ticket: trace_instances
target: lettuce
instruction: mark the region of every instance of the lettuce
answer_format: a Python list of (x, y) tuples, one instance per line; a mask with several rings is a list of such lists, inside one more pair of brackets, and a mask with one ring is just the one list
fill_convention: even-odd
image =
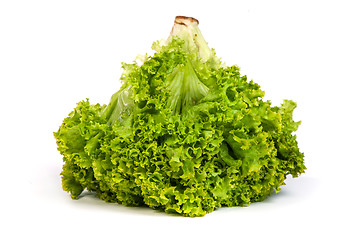
[(96, 192), (98, 197), (106, 201), (135, 206), (144, 205), (170, 213), (175, 213), (191, 217), (204, 215), (222, 206), (243, 206), (257, 201), (261, 201), (274, 192), (279, 192), (287, 175), (297, 176), (305, 171), (304, 154), (299, 151), (297, 140), (294, 134), (301, 122), (293, 122), (292, 114), (297, 104), (286, 99), (280, 107), (272, 107), (270, 101), (262, 100), (264, 94), (259, 85), (241, 75), (238, 66), (227, 66), (216, 57), (214, 50), (209, 48), (198, 27), (198, 22), (195, 18), (177, 17), (169, 38), (165, 41), (158, 41), (153, 44), (154, 54), (137, 58), (132, 64), (122, 63), (123, 73), (121, 77), (121, 88), (112, 96), (108, 105), (90, 104), (88, 99), (80, 102), (54, 134), (60, 152), (63, 156), (62, 186), (76, 200), (85, 189), (91, 192)]

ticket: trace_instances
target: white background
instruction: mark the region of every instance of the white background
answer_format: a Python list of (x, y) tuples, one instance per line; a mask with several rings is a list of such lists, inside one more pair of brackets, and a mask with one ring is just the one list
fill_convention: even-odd
[[(359, 239), (359, 178), (360, 162), (359, 99), (360, 65), (359, 6), (353, 1), (202, 1), (67, 1), (0, 1), (0, 92), (1, 103), (0, 132), (0, 219), (0, 239), (7, 239), (118, 239), (246, 239)], [(263, 202), (244, 207), (222, 208), (200, 218), (175, 217), (146, 208), (136, 208), (106, 203), (86, 193), (80, 200), (71, 200), (70, 195), (62, 190), (60, 174), (63, 160), (57, 150), (53, 134), (77, 102), (89, 97), (91, 103), (107, 104), (111, 95), (119, 88), (120, 62), (132, 62), (138, 54), (150, 53), (152, 41), (167, 38), (176, 15), (195, 16), (200, 22), (200, 28), (207, 42), (227, 64), (240, 66), (242, 73), (259, 84), (275, 106), (285, 99), (292, 99), (298, 103), (294, 119), (303, 121), (297, 133), (300, 148), (305, 154), (306, 173), (295, 179), (288, 179), (279, 194), (275, 194)]]

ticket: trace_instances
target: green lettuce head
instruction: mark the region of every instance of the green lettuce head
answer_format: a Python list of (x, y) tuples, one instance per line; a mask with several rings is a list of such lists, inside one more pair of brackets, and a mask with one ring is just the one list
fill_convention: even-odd
[(108, 202), (116, 202), (127, 205), (146, 205), (152, 208), (191, 217), (204, 215), (222, 206), (241, 206), (263, 200), (273, 192), (278, 192), (289, 174), (296, 177), (306, 169), (304, 165), (304, 155), (300, 151), (294, 134), (300, 123), (292, 121), (292, 113), (296, 106), (295, 102), (287, 100), (279, 107), (272, 107), (270, 102), (262, 100), (264, 93), (257, 84), (240, 75), (238, 66), (226, 66), (216, 56), (214, 50), (209, 48), (198, 27), (198, 21), (193, 18), (177, 16), (170, 37), (165, 41), (158, 41), (153, 44), (154, 56), (143, 56), (141, 63), (123, 64), (124, 71), (121, 77), (121, 88), (112, 96), (108, 105), (90, 104), (88, 100), (80, 102), (54, 134), (64, 161), (62, 176), (63, 189), (75, 199), (85, 190), (96, 192), (98, 197)]

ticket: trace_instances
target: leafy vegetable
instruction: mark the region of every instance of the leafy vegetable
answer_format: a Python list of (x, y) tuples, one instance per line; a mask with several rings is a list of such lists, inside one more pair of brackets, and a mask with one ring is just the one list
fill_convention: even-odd
[(264, 93), (257, 84), (240, 75), (238, 66), (226, 66), (215, 56), (215, 52), (210, 49), (202, 36), (196, 19), (177, 16), (169, 40), (153, 43), (154, 56), (144, 56), (142, 63), (123, 64), (122, 87), (112, 96), (109, 105), (90, 104), (88, 100), (80, 102), (54, 134), (64, 161), (62, 176), (64, 190), (70, 192), (72, 198), (77, 199), (84, 189), (95, 192), (102, 200), (129, 205), (145, 205), (171, 213), (176, 213), (186, 216), (202, 216), (222, 206), (242, 206), (264, 199), (275, 191), (278, 192), (288, 174), (296, 177), (306, 169), (303, 162), (304, 155), (299, 150), (294, 132), (301, 123), (292, 121), (292, 113), (296, 106), (293, 101), (287, 100), (279, 107), (272, 107), (270, 102), (262, 100)]

